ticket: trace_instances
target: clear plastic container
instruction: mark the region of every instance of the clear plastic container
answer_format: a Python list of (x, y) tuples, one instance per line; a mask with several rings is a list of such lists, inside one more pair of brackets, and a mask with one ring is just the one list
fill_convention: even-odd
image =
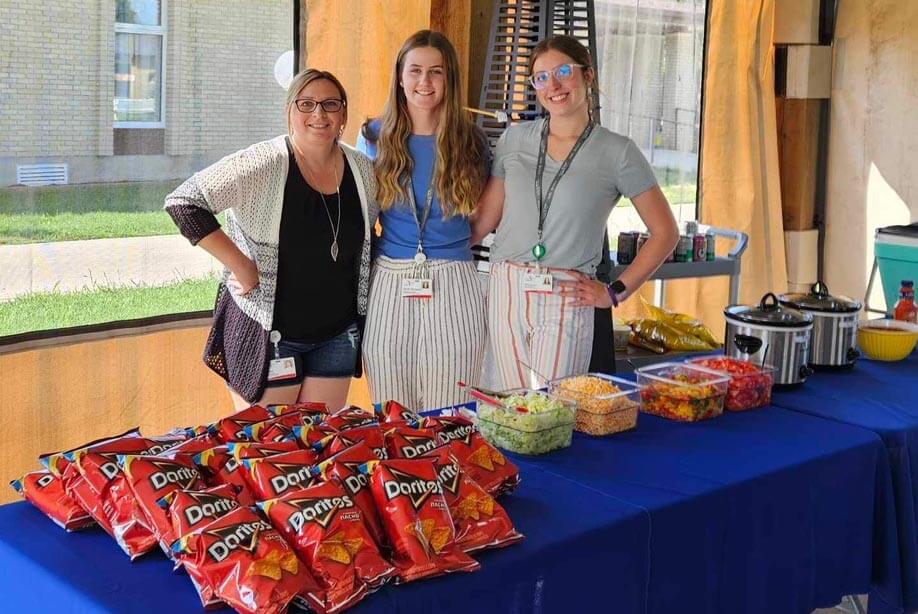
[(501, 394), (503, 405), (497, 406), (483, 402), (479, 404), (477, 415), (479, 432), (493, 445), (512, 452), (535, 455), (570, 446), (575, 419), (576, 406), (572, 402), (558, 398), (548, 393), (526, 389), (519, 389), (505, 392)]
[(722, 414), (730, 377), (722, 373), (701, 367), (683, 363), (661, 363), (636, 370), (637, 380), (641, 388), (641, 411), (674, 420), (690, 422), (716, 417)]
[(730, 376), (725, 404), (725, 408), (730, 411), (742, 411), (765, 406), (771, 403), (771, 396), (776, 368), (770, 365), (760, 365), (752, 362), (723, 356), (689, 358), (688, 363), (723, 373)]
[(589, 374), (558, 379), (549, 383), (549, 392), (560, 398), (566, 399), (576, 403), (577, 407), (575, 430), (592, 435), (602, 436), (629, 430), (636, 428), (640, 404), (640, 387), (633, 382), (600, 373)]

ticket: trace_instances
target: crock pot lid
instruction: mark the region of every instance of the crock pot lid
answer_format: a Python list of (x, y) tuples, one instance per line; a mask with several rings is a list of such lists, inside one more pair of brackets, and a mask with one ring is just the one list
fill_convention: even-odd
[(812, 285), (808, 293), (789, 293), (780, 295), (780, 304), (797, 309), (811, 311), (835, 313), (854, 313), (860, 311), (862, 305), (860, 301), (844, 296), (832, 296), (823, 282), (819, 281)]
[(811, 315), (791, 308), (780, 305), (777, 296), (772, 293), (767, 293), (757, 306), (737, 305), (728, 306), (724, 311), (726, 317), (748, 323), (780, 327), (796, 328), (809, 326), (813, 320)]

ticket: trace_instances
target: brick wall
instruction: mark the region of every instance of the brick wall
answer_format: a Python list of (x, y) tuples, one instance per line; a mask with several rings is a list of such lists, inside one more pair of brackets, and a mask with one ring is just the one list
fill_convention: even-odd
[[(89, 0), (46, 3), (0, 0), (0, 155), (4, 179), (10, 176), (16, 163), (66, 162), (83, 169), (99, 166), (98, 177), (81, 171), (75, 181), (142, 179), (144, 168), (111, 164), (114, 81), (114, 28), (115, 0)], [(164, 0), (167, 34), (165, 58), (165, 81), (166, 157), (186, 157), (195, 168), (249, 144), (284, 132), (286, 124), (283, 108), (285, 93), (272, 76), (276, 59), (293, 46), (292, 3), (288, 0)]]

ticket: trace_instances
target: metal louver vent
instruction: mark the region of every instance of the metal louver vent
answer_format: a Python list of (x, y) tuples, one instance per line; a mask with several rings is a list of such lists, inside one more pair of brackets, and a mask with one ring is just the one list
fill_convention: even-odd
[(68, 164), (37, 164), (35, 165), (17, 165), (16, 177), (18, 184), (29, 186), (38, 186), (69, 183), (69, 179)]

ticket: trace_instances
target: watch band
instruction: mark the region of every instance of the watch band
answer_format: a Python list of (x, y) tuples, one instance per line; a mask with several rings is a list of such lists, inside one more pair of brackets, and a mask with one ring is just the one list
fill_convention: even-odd
[(607, 289), (613, 305), (613, 308), (617, 308), (619, 305), (618, 295), (625, 292), (626, 287), (622, 281), (617, 279), (608, 285)]

